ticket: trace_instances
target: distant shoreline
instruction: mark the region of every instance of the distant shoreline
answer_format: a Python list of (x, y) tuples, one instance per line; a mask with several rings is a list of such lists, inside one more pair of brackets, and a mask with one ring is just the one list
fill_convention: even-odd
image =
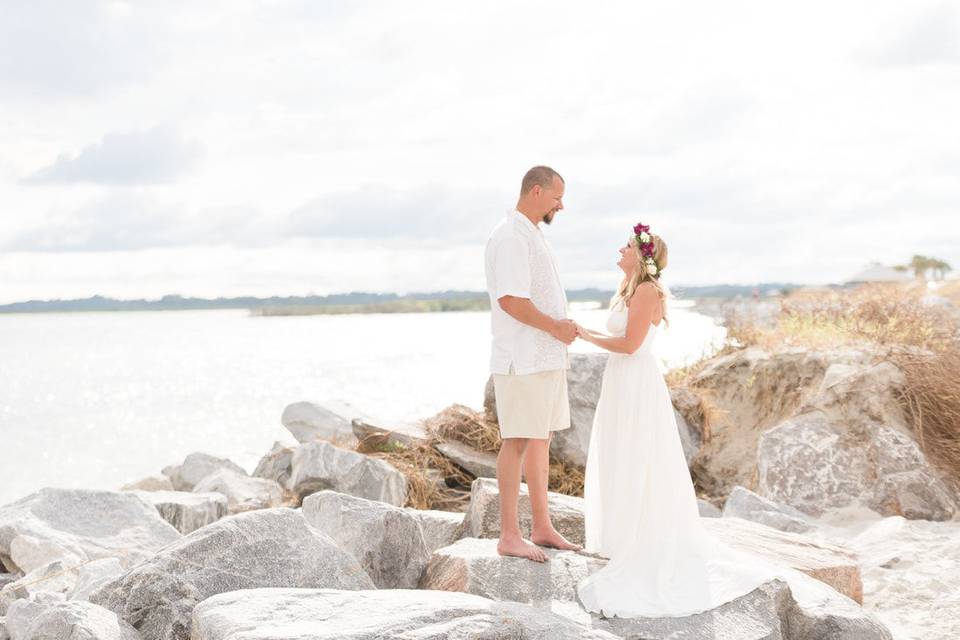
[[(443, 291), (434, 293), (388, 294), (356, 292), (323, 296), (295, 296), (212, 298), (185, 297), (174, 294), (164, 296), (158, 300), (139, 299), (123, 300), (96, 295), (88, 298), (65, 300), (33, 300), (0, 305), (0, 313), (31, 313), (93, 311), (141, 311), (231, 309), (249, 309), (252, 315), (264, 316), (363, 313), (400, 313), (423, 312), (478, 311), (489, 310), (489, 299), (486, 292), (472, 291)], [(723, 300), (740, 297), (765, 296), (798, 288), (797, 284), (765, 283), (756, 285), (725, 285), (690, 287), (675, 287), (672, 292), (681, 298)], [(569, 302), (597, 302), (605, 305), (613, 294), (612, 290), (587, 288), (566, 291)]]

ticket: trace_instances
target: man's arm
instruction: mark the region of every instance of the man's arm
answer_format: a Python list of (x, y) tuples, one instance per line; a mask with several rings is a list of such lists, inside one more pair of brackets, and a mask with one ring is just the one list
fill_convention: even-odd
[(512, 317), (522, 323), (546, 332), (558, 340), (568, 345), (572, 343), (577, 336), (576, 325), (570, 320), (557, 320), (543, 313), (532, 303), (530, 299), (508, 295), (499, 297), (498, 302), (501, 308)]

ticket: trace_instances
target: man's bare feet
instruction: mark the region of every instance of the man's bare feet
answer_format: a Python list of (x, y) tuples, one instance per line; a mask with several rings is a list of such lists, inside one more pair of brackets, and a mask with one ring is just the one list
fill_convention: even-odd
[(497, 549), (499, 555), (526, 558), (535, 562), (545, 562), (547, 559), (545, 552), (537, 546), (518, 537), (516, 538), (502, 539), (498, 542)]
[(582, 550), (582, 546), (572, 543), (567, 540), (555, 529), (551, 529), (542, 533), (537, 531), (531, 535), (531, 541), (537, 545), (563, 550), (567, 550), (578, 551)]

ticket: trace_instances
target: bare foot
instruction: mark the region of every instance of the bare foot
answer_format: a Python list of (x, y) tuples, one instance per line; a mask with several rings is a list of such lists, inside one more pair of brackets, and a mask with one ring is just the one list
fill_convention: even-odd
[(526, 558), (535, 562), (545, 562), (547, 557), (544, 551), (538, 547), (520, 538), (515, 539), (501, 540), (498, 542), (497, 549), (499, 555)]
[(531, 541), (537, 545), (563, 550), (582, 551), (582, 546), (572, 543), (567, 540), (558, 532), (554, 528), (544, 533), (535, 533), (531, 535)]

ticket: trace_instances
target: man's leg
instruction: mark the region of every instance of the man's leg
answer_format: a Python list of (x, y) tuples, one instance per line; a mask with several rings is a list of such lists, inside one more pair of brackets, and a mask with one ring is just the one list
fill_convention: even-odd
[(530, 439), (523, 462), (524, 474), (529, 490), (533, 518), (531, 536), (531, 541), (539, 545), (561, 549), (578, 550), (583, 548), (566, 540), (554, 527), (551, 521), (548, 507), (549, 449), (553, 431), (547, 439)]
[(519, 525), (518, 507), (522, 462), (530, 441), (525, 438), (507, 438), (502, 441), (497, 460), (497, 477), (500, 500), (500, 517), (501, 531), (497, 548), (500, 555), (525, 557), (538, 562), (544, 562), (547, 556), (541, 549), (523, 540)]

